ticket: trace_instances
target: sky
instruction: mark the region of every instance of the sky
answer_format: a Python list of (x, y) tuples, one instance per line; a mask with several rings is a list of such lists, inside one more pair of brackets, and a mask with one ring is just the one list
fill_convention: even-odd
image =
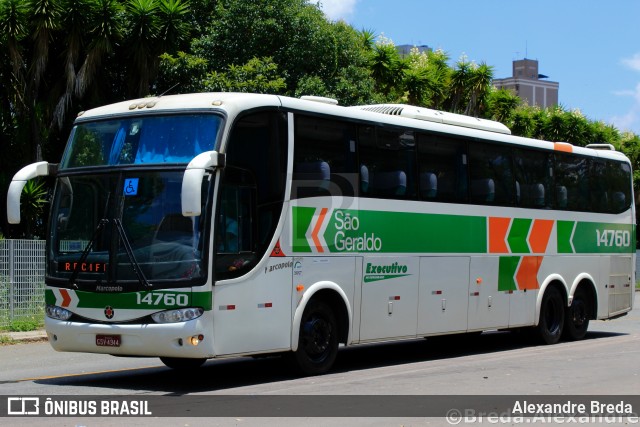
[(464, 54), (469, 60), (494, 66), (494, 78), (512, 77), (512, 60), (525, 58), (539, 60), (539, 73), (546, 75), (549, 81), (559, 82), (559, 103), (568, 110), (579, 109), (589, 120), (600, 120), (613, 125), (621, 131), (629, 130), (640, 135), (640, 0), (538, 0), (534, 1), (514, 0), (320, 0), (320, 6), (330, 20), (343, 20), (359, 30), (366, 29), (391, 39), (396, 44), (424, 45), (447, 52), (453, 64)]

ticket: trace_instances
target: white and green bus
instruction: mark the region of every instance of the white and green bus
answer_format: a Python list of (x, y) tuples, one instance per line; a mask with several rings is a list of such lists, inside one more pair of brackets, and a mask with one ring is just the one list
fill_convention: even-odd
[(54, 350), (134, 356), (156, 356), (172, 368), (199, 367), (206, 359), (283, 353), (289, 355), (304, 374), (323, 374), (333, 365), (339, 346), (501, 329), (531, 329), (546, 344), (583, 338), (591, 319), (613, 319), (632, 309), (635, 274), (635, 215), (630, 161), (604, 143), (585, 147), (515, 137), (500, 123), (404, 105), (341, 107), (327, 98), (221, 93), (206, 93), (138, 99), (93, 109), (78, 115), (60, 164), (34, 163), (16, 173), (8, 195), (8, 220), (20, 222), (19, 196), (26, 180), (49, 174), (56, 182), (49, 220), (46, 279), (46, 331)]

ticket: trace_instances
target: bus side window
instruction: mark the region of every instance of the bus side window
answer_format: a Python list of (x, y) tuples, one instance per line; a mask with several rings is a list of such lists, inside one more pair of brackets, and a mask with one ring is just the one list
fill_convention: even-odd
[(550, 203), (553, 198), (550, 186), (552, 177), (550, 171), (550, 159), (548, 153), (541, 151), (516, 149), (514, 152), (514, 170), (516, 181), (516, 188), (519, 189), (517, 196), (517, 206), (528, 208), (550, 208)]
[(556, 189), (556, 206), (560, 209), (564, 209), (580, 211), (591, 210), (589, 195), (589, 190), (590, 184), (588, 178), (589, 171), (587, 158), (582, 156), (571, 155), (560, 153), (555, 153), (555, 164), (554, 173)]
[(510, 147), (495, 144), (475, 143), (470, 143), (469, 152), (470, 194), (472, 203), (487, 204), (494, 204), (506, 206), (513, 206), (516, 201), (516, 183), (513, 172), (512, 163), (512, 152)]
[(466, 170), (466, 145), (462, 140), (437, 135), (417, 134), (418, 167), (420, 194), (421, 199), (443, 202), (466, 202), (467, 183)]
[(395, 199), (413, 199), (417, 196), (416, 185), (416, 176), (415, 137), (413, 131), (403, 131), (392, 129), (385, 129), (372, 126), (360, 126), (358, 133), (359, 151), (361, 164), (360, 169), (360, 185), (364, 195), (375, 197)]
[(601, 171), (601, 175), (592, 176), (591, 179), (598, 181), (597, 186), (601, 188), (605, 189), (606, 206), (602, 206), (604, 212), (615, 213), (621, 213), (630, 207), (631, 199), (631, 169), (627, 163), (613, 161), (609, 161)]
[(354, 196), (358, 191), (356, 160), (355, 125), (345, 121), (307, 116), (297, 114), (295, 120), (294, 177), (292, 192), (292, 198), (301, 198), (323, 196)]

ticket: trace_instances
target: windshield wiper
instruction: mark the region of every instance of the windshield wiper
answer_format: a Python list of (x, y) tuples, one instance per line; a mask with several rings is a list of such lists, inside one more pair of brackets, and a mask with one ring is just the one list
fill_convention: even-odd
[(122, 223), (120, 219), (116, 218), (113, 221), (117, 230), (126, 252), (133, 270), (137, 277), (140, 283), (147, 289), (152, 287), (152, 286), (147, 279), (142, 270), (134, 255), (130, 242), (127, 236)]

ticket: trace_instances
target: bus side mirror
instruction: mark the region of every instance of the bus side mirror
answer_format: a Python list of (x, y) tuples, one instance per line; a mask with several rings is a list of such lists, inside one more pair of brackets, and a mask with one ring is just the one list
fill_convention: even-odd
[(214, 151), (209, 151), (200, 154), (191, 160), (186, 169), (183, 178), (181, 196), (182, 215), (186, 217), (198, 216), (201, 215), (202, 205), (201, 197), (202, 185), (202, 181), (207, 170), (225, 166), (225, 155)]
[(7, 218), (9, 224), (18, 224), (21, 222), (20, 209), (20, 201), (22, 191), (28, 180), (41, 176), (46, 176), (56, 174), (58, 164), (50, 164), (45, 161), (30, 164), (24, 167), (14, 175), (9, 187), (7, 197)]

